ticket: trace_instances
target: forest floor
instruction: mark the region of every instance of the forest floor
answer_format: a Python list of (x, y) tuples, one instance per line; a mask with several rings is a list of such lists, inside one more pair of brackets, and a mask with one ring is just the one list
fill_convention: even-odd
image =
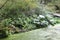
[(18, 34), (10, 35), (8, 38), (4, 39), (0, 39), (1, 40), (60, 40), (60, 24), (56, 24), (55, 26), (51, 27), (43, 28), (35, 30), (28, 32)]

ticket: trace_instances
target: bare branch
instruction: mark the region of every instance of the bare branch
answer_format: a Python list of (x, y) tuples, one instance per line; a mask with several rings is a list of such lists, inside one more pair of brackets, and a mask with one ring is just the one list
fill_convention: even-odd
[(6, 1), (0, 8), (1, 10), (9, 0), (6, 0)]

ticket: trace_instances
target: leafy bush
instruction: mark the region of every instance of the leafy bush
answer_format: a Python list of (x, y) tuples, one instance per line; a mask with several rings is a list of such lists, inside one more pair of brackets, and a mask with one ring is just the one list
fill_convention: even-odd
[(51, 24), (52, 25), (53, 25), (57, 22), (54, 20), (53, 21), (53, 17), (49, 15), (48, 16), (46, 15), (47, 16), (40, 15), (35, 19), (33, 21), (34, 25), (35, 24), (37, 28), (41, 28), (39, 27), (43, 28), (41, 27), (46, 27)]
[[(1, 22), (5, 29), (5, 27), (9, 27), (10, 24), (14, 25), (13, 24), (20, 24), (24, 26), (23, 28), (24, 30), (30, 30), (35, 28), (35, 25), (30, 23), (32, 22), (33, 18), (35, 18), (36, 17), (36, 15), (32, 15), (31, 13), (33, 12), (30, 10), (35, 9), (36, 7), (37, 6), (36, 1), (33, 0), (10, 0), (5, 4), (4, 7), (0, 10), (0, 13), (1, 14), (0, 17), (2, 19)], [(28, 14), (31, 14), (30, 16), (27, 17)], [(8, 5), (8, 4), (10, 4)], [(30, 26), (30, 25), (32, 25)], [(26, 15), (27, 14), (27, 15)], [(31, 15), (32, 15), (32, 16)]]
[[(19, 24), (22, 25), (23, 27), (22, 27), (22, 30), (28, 31), (27, 30), (31, 30), (36, 28), (39, 28), (42, 27), (43, 28), (43, 27), (47, 27), (48, 25), (50, 25), (50, 24), (52, 25), (56, 23), (53, 17), (51, 15), (46, 15), (47, 14), (50, 12), (44, 9), (43, 5), (41, 5), (39, 4), (39, 5), (37, 5), (36, 1), (33, 0), (10, 0), (6, 3), (6, 5), (0, 10), (0, 13), (1, 15), (0, 15), (0, 18), (1, 18), (1, 23), (4, 26), (0, 28), (6, 28), (5, 32), (7, 30), (8, 31), (9, 28), (8, 27), (11, 27), (13, 25), (15, 27), (15, 29), (17, 29), (17, 32), (19, 32), (20, 29), (19, 28), (17, 28), (17, 26), (14, 25), (14, 24)], [(11, 32), (15, 32), (16, 30), (9, 29), (11, 30)], [(43, 15), (39, 15), (39, 14), (43, 14)], [(11, 26), (9, 26), (11, 24)], [(32, 14), (32, 13), (34, 13)], [(28, 14), (30, 14), (28, 15)], [(32, 22), (34, 22), (32, 23)], [(21, 27), (19, 26), (19, 27)], [(9, 4), (9, 5), (8, 4)], [(31, 15), (30, 15), (31, 14)], [(39, 16), (38, 15), (39, 15)], [(45, 15), (45, 16), (44, 15)], [(38, 17), (37, 17), (38, 16)], [(58, 21), (57, 21), (58, 22)], [(7, 27), (7, 28), (6, 28)]]
[[(23, 14), (23, 15), (21, 14), (21, 15), (19, 15), (19, 17), (16, 18), (14, 17), (14, 18), (7, 18), (8, 19), (2, 20), (1, 23), (3, 25), (3, 28), (6, 28), (7, 27), (7, 31), (10, 29), (11, 31), (10, 32), (16, 32), (16, 30), (20, 32), (22, 32), (22, 31), (29, 31), (29, 30), (35, 29), (36, 27), (34, 24), (32, 24), (32, 20), (33, 20), (33, 18), (36, 18), (38, 16), (34, 14), (33, 16), (29, 16), (28, 18), (26, 15)], [(16, 25), (19, 24), (19, 25), (22, 25), (23, 27), (20, 26), (19, 27), (21, 27), (21, 28), (18, 28), (18, 26), (13, 25), (16, 24)], [(15, 31), (13, 30), (14, 28), (15, 27), (15, 29), (16, 29)], [(14, 27), (12, 27), (12, 24)], [(9, 26), (11, 24), (11, 26)], [(12, 30), (11, 27), (12, 27)], [(21, 29), (21, 28), (23, 28)], [(20, 31), (19, 31), (20, 30)]]
[(6, 20), (3, 20), (2, 19), (1, 24), (6, 27), (13, 21), (10, 19), (4, 19)]

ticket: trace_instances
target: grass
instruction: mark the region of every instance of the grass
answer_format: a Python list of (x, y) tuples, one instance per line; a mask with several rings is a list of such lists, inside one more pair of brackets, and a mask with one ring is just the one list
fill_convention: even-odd
[(39, 38), (43, 37), (41, 36), (40, 35), (41, 32), (44, 34), (43, 32), (45, 31), (42, 31), (40, 30), (42, 29), (38, 29), (33, 31), (32, 31), (19, 34), (10, 35), (9, 37), (4, 39), (0, 39), (1, 40), (42, 40)]
[(56, 20), (56, 23), (60, 23), (60, 18), (55, 17), (57, 18), (53, 19)]

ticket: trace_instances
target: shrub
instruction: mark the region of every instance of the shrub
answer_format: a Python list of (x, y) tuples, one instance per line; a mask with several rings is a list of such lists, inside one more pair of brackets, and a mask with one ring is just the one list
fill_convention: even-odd
[(33, 20), (33, 22), (36, 26), (38, 28), (42, 27), (40, 28), (47, 27), (49, 25), (53, 25), (57, 22), (55, 21), (54, 21), (52, 16), (48, 17), (48, 16), (39, 15), (36, 19)]

